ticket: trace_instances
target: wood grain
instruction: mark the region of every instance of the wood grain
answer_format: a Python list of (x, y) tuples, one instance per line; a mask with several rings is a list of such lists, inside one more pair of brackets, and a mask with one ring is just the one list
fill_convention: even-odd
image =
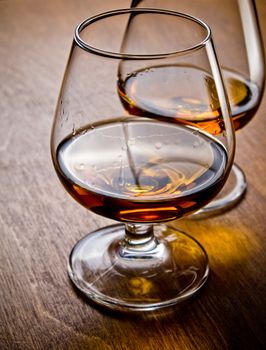
[[(54, 171), (50, 157), (49, 146), (50, 131), (57, 97), (72, 38), (73, 29), (76, 24), (89, 15), (108, 9), (129, 6), (126, 1), (45, 0), (2, 0), (0, 4), (0, 107), (1, 113), (0, 176), (0, 244), (0, 349), (87, 349), (97, 350), (200, 349), (204, 350), (223, 349), (259, 350), (265, 348), (266, 340), (265, 313), (266, 277), (266, 226), (265, 222), (266, 194), (265, 175), (266, 171), (265, 132), (266, 99), (264, 98), (256, 117), (238, 136), (237, 163), (244, 168), (249, 180), (249, 188), (245, 200), (235, 209), (219, 217), (197, 222), (188, 220), (172, 224), (192, 233), (205, 247), (209, 256), (212, 273), (205, 289), (192, 301), (164, 314), (125, 315), (106, 311), (91, 304), (72, 287), (66, 272), (68, 254), (74, 243), (86, 233), (108, 223), (108, 221), (87, 211), (71, 200), (59, 183)], [(266, 33), (266, 0), (258, 0), (257, 4), (265, 43)]]

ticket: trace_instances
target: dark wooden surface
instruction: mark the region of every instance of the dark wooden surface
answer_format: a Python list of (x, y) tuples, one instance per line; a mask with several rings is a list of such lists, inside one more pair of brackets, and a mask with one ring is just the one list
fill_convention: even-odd
[[(169, 314), (125, 315), (108, 312), (92, 305), (73, 288), (67, 276), (66, 267), (69, 252), (75, 242), (86, 233), (109, 222), (87, 211), (72, 200), (59, 183), (51, 163), (49, 148), (49, 138), (55, 105), (75, 25), (88, 15), (115, 7), (128, 7), (127, 1), (37, 0), (1, 0), (0, 5), (0, 141), (0, 244), (0, 349), (97, 349), (101, 350), (122, 349), (148, 350), (153, 349), (211, 349), (238, 349), (257, 350), (266, 348), (266, 285), (266, 224), (265, 220), (266, 202), (266, 155), (265, 151), (266, 99), (265, 97), (256, 116), (248, 126), (238, 134), (237, 162), (245, 169), (249, 182), (247, 197), (239, 206), (228, 213), (215, 218), (197, 222), (186, 221), (175, 224), (192, 233), (205, 247), (210, 259), (211, 273), (207, 286), (193, 301), (179, 306)], [(265, 43), (266, 35), (266, 0), (257, 0), (258, 10)]]

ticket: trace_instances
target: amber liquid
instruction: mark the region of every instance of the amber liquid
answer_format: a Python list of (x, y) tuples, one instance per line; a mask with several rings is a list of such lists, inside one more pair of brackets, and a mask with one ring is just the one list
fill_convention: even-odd
[[(125, 108), (130, 114), (142, 116), (188, 124), (195, 125), (212, 134), (217, 135), (224, 131), (224, 126), (220, 106), (214, 81), (210, 75), (203, 71), (191, 66), (186, 67), (173, 65), (151, 67), (137, 71), (127, 76), (124, 81), (121, 77), (118, 82), (118, 93)], [(228, 70), (224, 70), (223, 72), (231, 107), (235, 131), (246, 125), (254, 115), (259, 105), (261, 96), (257, 85), (245, 79), (239, 75)]]
[(223, 146), (214, 139), (201, 132), (190, 127), (141, 118), (128, 118), (127, 120), (119, 119), (96, 125), (94, 129), (86, 128), (64, 140), (59, 146), (56, 153), (55, 166), (61, 180), (68, 192), (80, 203), (87, 208), (100, 215), (121, 221), (138, 222), (157, 222), (176, 219), (197, 210), (213, 198), (219, 191), (226, 180), (227, 154)]

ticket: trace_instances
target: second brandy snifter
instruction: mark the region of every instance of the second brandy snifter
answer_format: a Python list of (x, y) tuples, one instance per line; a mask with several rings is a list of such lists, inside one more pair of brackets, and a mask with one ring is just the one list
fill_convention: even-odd
[[(51, 153), (56, 172), (64, 187), (77, 202), (96, 214), (121, 222), (89, 233), (77, 243), (70, 254), (68, 270), (70, 278), (77, 287), (92, 300), (113, 309), (128, 311), (154, 310), (173, 305), (194, 295), (206, 281), (209, 270), (207, 255), (201, 245), (190, 236), (167, 226), (166, 222), (181, 218), (201, 208), (214, 198), (224, 185), (233, 162), (235, 142), (230, 110), (216, 56), (209, 27), (196, 18), (169, 10), (151, 9), (120, 9), (97, 15), (85, 20), (77, 27), (59, 98), (51, 135)], [(176, 123), (168, 122), (168, 114), (175, 115)], [(160, 115), (163, 119), (149, 118), (154, 115)]]
[[(146, 7), (155, 7), (170, 9), (187, 13), (201, 19), (210, 26), (212, 30), (219, 59), (230, 103), (235, 130), (241, 130), (254, 116), (259, 106), (264, 92), (265, 76), (265, 65), (263, 44), (260, 32), (255, 0), (171, 0), (132, 0), (131, 6)], [(216, 198), (197, 212), (190, 216), (191, 219), (199, 219), (215, 215), (230, 209), (241, 201), (245, 194), (247, 187), (246, 177), (243, 171), (235, 162), (226, 185)]]

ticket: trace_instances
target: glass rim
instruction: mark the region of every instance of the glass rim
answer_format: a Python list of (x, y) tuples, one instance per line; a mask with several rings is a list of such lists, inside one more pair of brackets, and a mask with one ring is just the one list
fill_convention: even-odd
[[(148, 8), (126, 8), (113, 10), (97, 14), (93, 16), (87, 18), (78, 25), (75, 30), (74, 35), (74, 40), (77, 45), (81, 48), (87, 51), (103, 56), (112, 58), (127, 59), (157, 59), (186, 54), (202, 48), (210, 40), (211, 36), (211, 29), (205, 22), (198, 18), (194, 16), (188, 14), (167, 9), (157, 8)], [(101, 49), (89, 44), (81, 38), (80, 34), (86, 27), (99, 20), (109, 17), (128, 13), (153, 13), (170, 15), (185, 18), (198, 24), (206, 30), (206, 35), (204, 39), (198, 43), (194, 45), (184, 49), (164, 53), (144, 54), (131, 54), (115, 52)]]

